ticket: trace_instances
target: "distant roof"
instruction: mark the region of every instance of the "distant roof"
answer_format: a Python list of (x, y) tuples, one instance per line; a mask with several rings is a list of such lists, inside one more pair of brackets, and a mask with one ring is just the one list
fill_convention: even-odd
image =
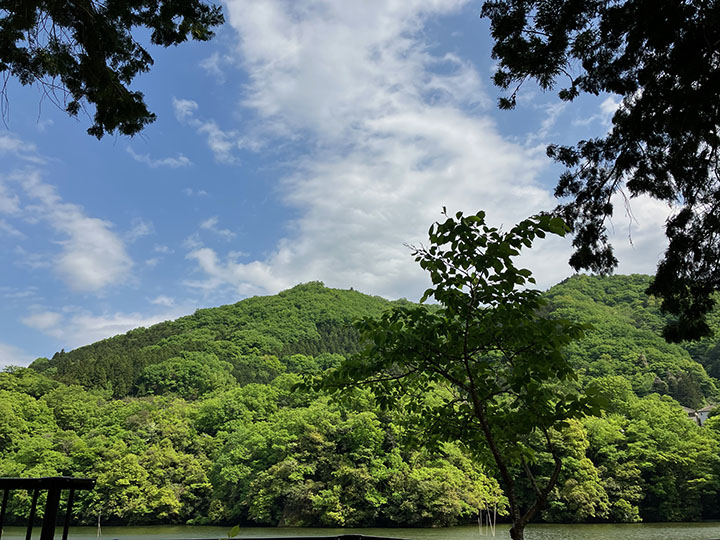
[(698, 412), (709, 412), (715, 408), (717, 406), (715, 405), (708, 405), (708, 406), (701, 408), (703, 409), (698, 409), (697, 413)]
[(682, 408), (686, 413), (691, 414), (696, 412), (696, 410), (695, 409), (684, 406), (682, 406)]

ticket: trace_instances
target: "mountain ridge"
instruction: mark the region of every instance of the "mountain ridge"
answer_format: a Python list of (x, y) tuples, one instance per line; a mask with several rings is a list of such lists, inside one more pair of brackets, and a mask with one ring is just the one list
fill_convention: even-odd
[[(358, 337), (351, 322), (359, 317), (376, 316), (393, 305), (411, 304), (405, 299), (393, 301), (352, 290), (328, 288), (321, 282), (307, 282), (273, 295), (251, 297), (232, 304), (198, 310), (193, 314), (145, 328), (140, 328), (66, 352), (61, 350), (50, 359), (39, 359), (30, 366), (67, 383), (79, 384), (89, 388), (110, 388), (117, 398), (135, 392), (145, 367), (190, 353), (207, 353), (240, 369), (238, 362), (244, 357), (270, 357), (286, 359), (294, 355), (351, 354), (358, 351)], [(701, 406), (707, 399), (718, 400), (718, 384), (708, 371), (720, 376), (720, 352), (717, 340), (707, 339), (703, 342), (686, 345), (668, 344), (658, 334), (665, 321), (657, 300), (644, 294), (651, 277), (634, 274), (599, 277), (575, 274), (544, 292), (553, 314), (594, 325), (586, 339), (572, 346), (570, 351), (580, 372), (588, 376), (619, 375), (628, 377), (639, 396), (654, 392), (671, 395), (688, 406)], [(718, 317), (711, 319), (718, 328)]]
[[(483, 460), (483, 450), (449, 442), (441, 448), (426, 448), (417, 427), (403, 409), (382, 410), (369, 390), (361, 387), (337, 400), (299, 385), (303, 374), (317, 374), (337, 365), (360, 345), (349, 322), (404, 303), (336, 289), (311, 281), (273, 296), (256, 297), (131, 332), (37, 361), (33, 367), (0, 371), (0, 476), (85, 476), (99, 479), (95, 492), (78, 495), (77, 516), (84, 524), (96, 522), (98, 514), (115, 523), (269, 524), (291, 526), (438, 526), (473, 522), (483, 501), (496, 501), (501, 515), (506, 507), (496, 470)], [(592, 384), (610, 398), (603, 414), (574, 421), (556, 435), (565, 466), (541, 519), (565, 522), (610, 521), (617, 522), (716, 519), (720, 517), (720, 417), (710, 417), (700, 427), (680, 406), (717, 402), (717, 380), (707, 374), (700, 361), (712, 368), (717, 340), (683, 346), (665, 343), (655, 330), (663, 322), (656, 301), (643, 295), (649, 276), (575, 276), (546, 291), (548, 315), (574, 318), (592, 324), (584, 339), (568, 349), (581, 385)], [(530, 465), (537, 476), (549, 474), (554, 464), (551, 455), (540, 453)], [(7, 509), (19, 522), (28, 515), (28, 497), (16, 496)]]

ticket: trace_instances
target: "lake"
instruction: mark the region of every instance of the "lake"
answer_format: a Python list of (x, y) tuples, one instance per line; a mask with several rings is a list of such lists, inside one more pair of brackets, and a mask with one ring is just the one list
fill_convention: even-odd
[[(607, 539), (636, 540), (720, 540), (720, 522), (708, 523), (592, 524), (570, 525), (542, 524), (530, 525), (526, 530), (526, 540), (603, 540)], [(493, 537), (488, 535), (481, 536), (477, 526), (461, 526), (461, 527), (427, 529), (385, 529), (375, 528), (353, 529), (317, 529), (248, 527), (242, 529), (237, 539), (288, 536), (323, 536), (353, 533), (400, 538), (411, 540), (482, 540)], [(115, 527), (108, 526), (102, 528), (101, 540), (161, 540), (226, 538), (228, 528), (195, 526), (149, 526)], [(93, 527), (72, 527), (70, 539), (88, 540), (97, 538), (97, 529)], [(7, 527), (3, 533), (2, 540), (24, 540), (26, 530), (20, 527)], [(509, 525), (497, 525), (496, 539), (509, 539)], [(35, 527), (33, 538), (39, 537), (40, 527)], [(58, 529), (56, 539), (61, 537), (62, 530)]]

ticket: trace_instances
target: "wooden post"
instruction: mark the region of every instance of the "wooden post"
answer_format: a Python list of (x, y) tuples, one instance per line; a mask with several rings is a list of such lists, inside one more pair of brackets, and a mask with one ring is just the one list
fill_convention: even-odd
[(2, 536), (2, 532), (7, 505), (8, 497), (9, 493), (9, 489), (5, 489), (3, 495), (2, 504), (0, 508), (0, 539)]
[(39, 493), (39, 488), (35, 488), (33, 492), (32, 504), (28, 521), (28, 525), (26, 535), (26, 540), (31, 540), (32, 536), (33, 523), (35, 519), (37, 501)]
[(66, 513), (64, 523), (62, 540), (67, 540), (69, 531), (69, 527), (72, 516), (72, 505), (73, 507), (75, 488), (71, 487), (69, 493), (67, 502), (67, 506)]
[(48, 488), (47, 497), (41, 532), (40, 540), (54, 540), (55, 526), (56, 526), (61, 491), (62, 489), (58, 482), (51, 482)]

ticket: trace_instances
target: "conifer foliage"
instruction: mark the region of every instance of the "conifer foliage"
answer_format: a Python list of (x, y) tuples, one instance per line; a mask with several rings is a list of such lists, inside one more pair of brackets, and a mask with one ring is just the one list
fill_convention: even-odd
[(153, 59), (138, 37), (141, 28), (147, 30), (152, 44), (166, 47), (182, 43), (189, 39), (205, 41), (213, 36), (212, 29), (224, 21), (220, 7), (198, 0), (104, 0), (3, 0), (0, 4), (0, 71), (13, 75), (24, 85), (39, 83), (45, 94), (72, 116), (76, 116), (86, 102), (95, 107), (93, 124), (87, 132), (97, 138), (116, 131), (125, 135), (133, 135), (155, 120), (155, 115), (147, 109), (142, 92), (130, 90), (129, 86), (135, 76), (150, 69)]
[(665, 226), (669, 245), (648, 291), (662, 299), (662, 309), (675, 316), (665, 325), (664, 336), (671, 341), (694, 339), (710, 333), (706, 318), (713, 305), (712, 293), (720, 288), (720, 126), (720, 103), (716, 97), (720, 82), (720, 0), (578, 0), (491, 0), (484, 3), (482, 13), (490, 19), (495, 44), (492, 55), (500, 61), (494, 80), (497, 85), (512, 92), (500, 100), (500, 107), (508, 109), (515, 106), (517, 93), (525, 80), (534, 79), (545, 90), (561, 85), (558, 96), (570, 102), (582, 93), (618, 95), (622, 102), (614, 114), (610, 131), (604, 136), (578, 142), (575, 146), (550, 145), (548, 155), (567, 168), (558, 181), (555, 194), (565, 200), (557, 210), (573, 230), (575, 251), (569, 263), (575, 268), (608, 273), (618, 264), (607, 236), (606, 222), (614, 213), (612, 197), (619, 192), (631, 197), (647, 195), (675, 207)]

